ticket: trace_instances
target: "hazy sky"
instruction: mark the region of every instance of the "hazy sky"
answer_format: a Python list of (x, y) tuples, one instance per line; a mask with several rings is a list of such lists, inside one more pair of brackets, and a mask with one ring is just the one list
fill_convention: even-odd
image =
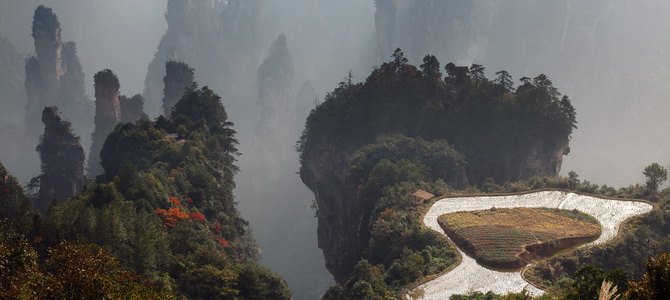
[[(670, 110), (670, 0), (631, 1), (627, 0), (545, 1), (517, 0), (502, 1), (484, 0), (470, 2), (435, 0), (432, 4), (445, 10), (431, 12), (430, 21), (437, 27), (428, 27), (424, 32), (437, 40), (447, 35), (445, 45), (432, 44), (434, 53), (443, 65), (451, 61), (461, 64), (483, 63), (490, 78), (498, 70), (507, 70), (517, 79), (523, 76), (533, 77), (545, 73), (559, 90), (569, 96), (577, 110), (578, 129), (574, 132), (570, 154), (564, 158), (562, 175), (573, 169), (583, 179), (616, 187), (643, 182), (642, 169), (653, 162), (670, 167), (670, 124), (667, 115)], [(113, 70), (120, 80), (122, 94), (130, 96), (143, 91), (148, 66), (167, 27), (165, 19), (167, 0), (0, 0), (0, 37), (5, 37), (26, 57), (34, 52), (31, 28), (34, 9), (41, 4), (52, 7), (61, 22), (63, 41), (75, 41), (85, 74), (88, 95), (93, 100), (93, 74), (106, 68)], [(308, 79), (322, 99), (351, 71), (355, 81), (363, 81), (377, 63), (377, 40), (375, 26), (375, 5), (373, 0), (269, 0), (268, 18), (275, 22), (265, 50), (278, 34), (285, 34), (294, 59), (294, 93)], [(427, 53), (410, 53), (411, 49), (404, 49), (407, 57), (421, 57)], [(293, 174), (299, 166), (288, 166), (287, 171)], [(409, 61), (418, 66), (422, 61)], [(296, 236), (304, 233), (296, 229)]]
[[(670, 4), (663, 0), (636, 1), (612, 0), (536, 2), (516, 0), (500, 5), (490, 1), (475, 1), (477, 8), (466, 25), (460, 17), (447, 22), (452, 29), (462, 25), (462, 32), (476, 32), (481, 36), (455, 39), (453, 43), (474, 40), (466, 53), (457, 53), (450, 57), (437, 57), (441, 62), (484, 63), (489, 76), (501, 69), (509, 70), (515, 78), (546, 73), (561, 91), (571, 97), (578, 113), (579, 129), (573, 134), (572, 151), (565, 159), (563, 171), (576, 170), (584, 179), (617, 186), (640, 182), (642, 169), (653, 161), (668, 166), (670, 158), (665, 149), (670, 146), (670, 138), (666, 138), (670, 125), (664, 113), (670, 108)], [(52, 7), (61, 20), (63, 41), (75, 40), (85, 73), (88, 95), (92, 96), (93, 74), (105, 68), (111, 68), (120, 78), (122, 94), (131, 95), (141, 92), (148, 65), (166, 28), (165, 18), (166, 0), (117, 0), (113, 1), (91, 0), (0, 0), (0, 36), (7, 37), (25, 56), (33, 52), (30, 27), (34, 8), (41, 3)], [(326, 1), (322, 0), (268, 0), (271, 4), (268, 15), (278, 21), (273, 34), (285, 34), (295, 59), (295, 91), (306, 80), (310, 80), (321, 97), (332, 90), (350, 69), (357, 80), (363, 80), (376, 63), (375, 8), (373, 0)], [(436, 12), (447, 18), (448, 12)], [(418, 66), (421, 61), (411, 61)]]
[(52, 8), (61, 23), (63, 41), (75, 41), (86, 78), (87, 93), (92, 97), (93, 75), (97, 72), (106, 68), (112, 69), (121, 81), (121, 93), (130, 96), (143, 91), (147, 67), (155, 52), (159, 41), (167, 27), (164, 16), (167, 4), (165, 0), (144, 0), (140, 1), (126, 0), (103, 1), (99, 0), (0, 0), (0, 35), (9, 39), (16, 48), (27, 55), (35, 53), (31, 34), (32, 19), (35, 8), (41, 4)]

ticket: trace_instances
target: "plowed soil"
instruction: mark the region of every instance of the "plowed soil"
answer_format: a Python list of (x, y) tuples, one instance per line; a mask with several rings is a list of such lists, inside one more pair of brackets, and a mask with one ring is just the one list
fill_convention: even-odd
[(597, 239), (601, 232), (601, 228), (597, 221), (592, 217), (576, 211), (536, 208), (521, 208), (516, 208), (458, 212), (448, 214), (440, 216), (438, 220), (440, 225), (451, 239), (462, 249), (476, 259), (478, 263), (490, 267), (506, 269), (518, 269), (533, 261), (553, 254), (558, 251)]

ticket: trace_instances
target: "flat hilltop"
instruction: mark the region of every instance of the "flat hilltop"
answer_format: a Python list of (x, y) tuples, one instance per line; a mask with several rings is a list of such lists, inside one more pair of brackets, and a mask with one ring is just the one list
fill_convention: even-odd
[(488, 210), (454, 212), (440, 216), (438, 222), (448, 236), (463, 250), (478, 261), (477, 262), (488, 267), (507, 269), (518, 269), (533, 261), (552, 255), (561, 250), (592, 241), (597, 239), (601, 233), (601, 226), (594, 217), (574, 210), (567, 210), (544, 208), (530, 208), (522, 207), (501, 209), (495, 207)]

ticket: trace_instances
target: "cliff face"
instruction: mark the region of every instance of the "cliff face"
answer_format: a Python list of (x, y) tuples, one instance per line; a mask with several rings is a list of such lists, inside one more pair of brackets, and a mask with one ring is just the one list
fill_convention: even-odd
[(268, 57), (258, 69), (258, 90), (259, 102), (258, 121), (254, 127), (255, 139), (255, 144), (262, 149), (264, 165), (273, 173), (279, 172), (279, 163), (290, 158), (293, 154), (293, 141), (297, 139), (297, 135), (294, 130), (296, 122), (295, 110), (296, 100), (292, 90), (293, 76), (293, 61), (290, 50), (287, 46), (286, 38), (282, 34), (271, 46)]
[[(421, 71), (409, 64), (401, 51), (395, 51), (393, 60), (374, 70), (363, 83), (342, 82), (308, 117), (305, 130), (298, 144), (301, 155), (301, 179), (314, 193), (318, 210), (319, 247), (323, 249), (328, 268), (341, 285), (348, 280), (355, 264), (366, 255), (371, 235), (370, 227), (374, 217), (375, 203), (384, 197), (382, 190), (400, 182), (416, 180), (417, 176), (402, 177), (388, 165), (403, 160), (407, 162), (421, 161), (422, 168), (433, 168), (421, 181), (439, 179), (454, 188), (463, 188), (469, 184), (481, 184), (489, 177), (498, 182), (516, 181), (539, 175), (558, 176), (563, 157), (569, 151), (568, 143), (576, 122), (574, 109), (566, 95), (560, 100), (560, 95), (546, 76), (540, 75), (532, 79), (524, 80), (524, 84), (515, 89), (506, 88), (498, 83), (500, 79), (488, 80), (481, 74), (482, 66), (463, 67), (447, 64), (447, 76), (442, 80), (439, 63), (434, 57), (427, 57)], [(378, 164), (374, 159), (389, 159), (383, 169), (378, 169), (374, 178), (360, 175), (360, 168), (372, 169)], [(407, 137), (412, 140), (392, 138), (377, 147), (378, 138), (397, 134)], [(363, 149), (373, 155), (362, 157), (357, 153)], [(448, 153), (449, 160), (438, 156)], [(398, 169), (411, 170), (401, 164)], [(373, 180), (371, 191), (368, 180)]]
[(111, 70), (107, 69), (97, 73), (94, 77), (95, 83), (96, 112), (95, 117), (95, 130), (92, 136), (92, 143), (89, 158), (88, 168), (90, 177), (94, 177), (103, 173), (103, 169), (100, 165), (100, 159), (99, 154), (102, 147), (107, 136), (122, 119), (122, 116), (119, 90), (120, 86), (118, 79)]
[(187, 65), (186, 63), (173, 61), (168, 61), (165, 65), (165, 71), (166, 75), (163, 79), (164, 84), (163, 97), (163, 105), (164, 115), (167, 116), (171, 115), (172, 110), (174, 106), (181, 98), (186, 90), (194, 81), (194, 70)]
[[(84, 75), (76, 51), (76, 45), (72, 42), (63, 43), (61, 36), (61, 30), (58, 18), (49, 7), (39, 6), (35, 11), (32, 34), (34, 41), (36, 56), (28, 59), (26, 63), (26, 92), (29, 96), (27, 105), (28, 119), (29, 125), (32, 117), (39, 117), (42, 107), (50, 105), (58, 105), (66, 115), (72, 115), (89, 112), (92, 107), (85, 94), (84, 83)], [(86, 115), (77, 115), (76, 124), (85, 124)]]
[(455, 61), (469, 60), (478, 55), (487, 41), (486, 37), (480, 34), (483, 26), (488, 20), (487, 11), (492, 4), (485, 1), (474, 2), (468, 1), (458, 2), (435, 0), (420, 1), (414, 0), (376, 0), (375, 24), (377, 35), (377, 51), (378, 61), (382, 62), (388, 59), (388, 54), (397, 48), (407, 50), (409, 59), (416, 62), (420, 61), (424, 54), (430, 53), (438, 57), (444, 58), (448, 57)]
[(63, 47), (60, 24), (57, 17), (50, 8), (39, 6), (35, 11), (32, 34), (38, 61), (40, 61), (40, 72), (43, 80), (42, 91), (45, 96), (50, 97), (56, 97), (56, 93), (60, 86), (60, 79), (65, 73), (65, 67), (63, 61)]
[[(218, 88), (223, 93), (242, 90), (241, 86), (248, 87), (254, 83), (252, 79), (261, 61), (266, 41), (263, 28), (265, 0), (205, 1), (185, 1), (169, 0), (166, 16), (168, 28), (159, 45), (157, 52), (149, 66), (146, 78), (144, 95), (149, 113), (157, 113), (163, 96), (163, 84), (161, 80), (165, 75), (164, 65), (171, 60), (183, 62), (197, 70), (201, 80), (200, 84)], [(223, 99), (232, 98), (224, 94)]]
[(268, 16), (268, 0), (234, 0), (228, 2), (226, 9), (222, 11), (219, 20), (222, 31), (222, 39), (224, 47), (224, 53), (222, 58), (226, 66), (225, 80), (229, 82), (223, 87), (252, 90), (255, 88), (253, 79), (267, 52), (267, 46), (274, 37), (268, 34), (271, 30), (267, 20)]
[[(309, 114), (312, 108), (316, 107), (320, 103), (320, 98), (316, 90), (312, 85), (310, 81), (305, 81), (300, 87), (296, 96), (295, 107), (295, 114), (297, 120), (304, 120)], [(301, 132), (303, 128), (303, 124), (299, 122), (295, 122), (296, 127), (292, 132)]]
[(33, 148), (35, 144), (35, 140), (31, 140), (29, 144), (24, 143), (25, 134), (23, 125), (25, 121), (26, 91), (26, 81), (23, 75), (26, 62), (25, 57), (16, 50), (12, 43), (0, 36), (0, 71), (0, 105), (0, 140), (13, 142), (9, 143), (3, 143), (0, 147), (0, 161), (3, 161), (6, 167), (11, 170), (15, 170), (13, 175), (25, 178), (37, 174), (38, 166), (36, 159), (32, 159), (33, 165), (28, 165), (21, 159), (25, 154), (25, 149)]
[(538, 174), (541, 174), (556, 178), (559, 174), (562, 166), (563, 156), (567, 155), (570, 151), (569, 144), (569, 139), (565, 138), (555, 138), (543, 141), (539, 141), (535, 143), (530, 147), (529, 152), (524, 158), (520, 166), (519, 178), (529, 178)]
[(121, 122), (128, 123), (128, 122), (133, 123), (139, 120), (144, 113), (144, 98), (139, 94), (129, 97), (122, 95), (119, 98), (119, 103), (121, 114)]
[[(166, 74), (166, 64), (170, 61), (181, 61), (197, 68), (200, 73), (200, 64), (195, 62), (200, 57), (207, 57), (211, 64), (222, 70), (226, 69), (214, 58), (222, 49), (216, 31), (213, 27), (213, 21), (223, 8), (219, 5), (213, 7), (205, 5), (207, 1), (185, 1), (169, 0), (167, 7), (166, 18), (168, 26), (166, 33), (161, 39), (157, 51), (148, 67), (148, 71), (145, 78), (143, 95), (146, 100), (148, 112), (152, 115), (166, 112), (160, 107), (163, 96), (164, 84), (162, 80)], [(209, 54), (205, 56), (200, 52), (202, 47), (208, 47)], [(199, 22), (204, 19), (210, 22)], [(203, 86), (209, 83), (202, 82)]]
[[(466, 156), (470, 154), (468, 173), (469, 180), (474, 183), (481, 183), (487, 178), (492, 178), (498, 183), (502, 183), (528, 179), (538, 175), (554, 177), (559, 176), (563, 161), (563, 157), (570, 153), (569, 138), (565, 136), (560, 137), (554, 136), (548, 136), (545, 138), (539, 138), (525, 141), (516, 145), (510, 154), (504, 155), (492, 155), (488, 157), (483, 157), (480, 150), (475, 153), (471, 151), (465, 152)], [(482, 147), (485, 148), (493, 146), (489, 144)]]
[(36, 120), (36, 113), (42, 103), (42, 95), (41, 91), (42, 83), (42, 78), (40, 70), (40, 65), (38, 59), (33, 56), (26, 60), (25, 71), (26, 72), (25, 89), (27, 98), (26, 107), (26, 111), (27, 115), (25, 120), (26, 124), (30, 124), (29, 120)]
[(300, 175), (303, 183), (313, 191), (318, 210), (317, 211), (318, 225), (317, 229), (318, 247), (322, 249), (327, 269), (334, 277), (337, 283), (343, 285), (348, 279), (355, 265), (360, 258), (362, 250), (367, 243), (365, 230), (368, 224), (361, 224), (361, 219), (364, 214), (362, 204), (357, 201), (355, 192), (346, 182), (351, 155), (357, 150), (357, 146), (333, 139), (325, 139), (317, 144), (305, 154), (300, 170)]
[(37, 120), (41, 118), (42, 109), (46, 106), (57, 106), (64, 117), (72, 121), (73, 128), (84, 134), (90, 134), (93, 114), (92, 104), (85, 93), (84, 82), (84, 75), (77, 54), (74, 42), (62, 42), (60, 24), (56, 15), (49, 7), (39, 6), (35, 11), (33, 20), (32, 33), (36, 55), (26, 60), (26, 70), (25, 88), (27, 97), (25, 122), (26, 126), (26, 143), (31, 146), (42, 131)]
[(36, 206), (41, 212), (46, 212), (49, 204), (53, 199), (58, 198), (62, 203), (77, 193), (81, 192), (86, 180), (84, 176), (84, 163), (85, 157), (83, 149), (79, 143), (79, 137), (74, 134), (69, 122), (62, 120), (57, 108), (53, 106), (43, 108), (42, 121), (45, 126), (44, 134), (41, 143), (37, 148), (42, 162), (42, 173), (40, 177), (40, 188), (38, 197), (36, 201)]
[[(321, 136), (311, 140), (303, 153), (300, 172), (302, 180), (314, 193), (317, 206), (318, 228), (318, 245), (323, 251), (327, 269), (332, 273), (336, 281), (342, 285), (349, 279), (355, 265), (370, 250), (371, 229), (375, 220), (373, 218), (379, 198), (362, 196), (361, 181), (353, 176), (352, 161), (359, 157), (361, 149), (368, 144), (363, 140), (352, 140), (326, 136)], [(437, 176), (453, 188), (462, 188), (468, 185), (465, 169), (458, 160), (453, 157), (447, 157), (439, 163), (444, 165), (429, 167), (445, 169), (447, 176)], [(397, 161), (406, 157), (391, 157), (403, 152), (403, 144), (397, 140), (387, 142), (386, 149), (370, 155), (372, 159), (389, 159)], [(406, 154), (427, 157), (418, 149), (409, 150)], [(369, 160), (362, 163), (369, 164)], [(404, 137), (405, 141), (411, 139)]]
[(21, 75), (24, 69), (25, 59), (14, 47), (8, 40), (0, 37), (0, 69), (4, 70), (0, 74), (0, 91), (4, 91), (0, 95), (0, 127), (10, 122), (15, 123), (20, 123), (23, 121), (21, 117), (25, 104), (25, 98), (24, 85), (25, 79)]

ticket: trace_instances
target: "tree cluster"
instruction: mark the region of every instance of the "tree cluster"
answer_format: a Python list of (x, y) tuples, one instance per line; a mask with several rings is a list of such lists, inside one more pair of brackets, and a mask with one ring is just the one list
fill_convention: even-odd
[[(464, 188), (471, 184), (483, 185), (488, 177), (490, 182), (513, 182), (540, 174), (556, 176), (573, 130), (576, 126), (575, 112), (567, 96), (562, 96), (544, 74), (531, 79), (524, 77), (520, 86), (514, 88), (511, 76), (507, 71), (498, 72), (493, 80), (486, 79), (482, 65), (458, 66), (450, 62), (443, 70), (435, 56), (426, 56), (419, 68), (410, 64), (399, 48), (389, 61), (374, 69), (363, 83), (353, 83), (351, 75), (343, 80), (308, 117), (304, 131), (296, 147), (301, 156), (301, 175), (306, 183), (316, 178), (336, 178), (337, 182), (318, 182), (309, 187), (324, 199), (316, 205), (321, 222), (354, 222), (357, 229), (342, 226), (340, 235), (353, 234), (352, 241), (362, 244), (352, 257), (359, 264), (355, 266), (337, 266), (345, 271), (355, 269), (346, 284), (330, 289), (326, 299), (384, 299), (424, 276), (438, 272), (455, 261), (453, 249), (441, 238), (420, 224), (421, 208), (412, 199), (412, 193), (421, 189), (440, 195), (453, 188)], [(355, 199), (330, 199), (329, 189), (348, 189)], [(368, 270), (363, 277), (356, 275), (358, 267)], [(329, 174), (310, 174), (316, 167)], [(338, 162), (323, 166), (323, 161), (332, 161), (335, 155)]]
[[(558, 153), (559, 158), (570, 150), (567, 146), (572, 132), (576, 127), (576, 113), (568, 97), (561, 95), (546, 76), (542, 74), (534, 78), (521, 77), (521, 85), (515, 88), (510, 74), (505, 71), (496, 72), (496, 79), (490, 80), (485, 77), (483, 66), (474, 64), (470, 67), (460, 66), (450, 63), (445, 66), (446, 76), (442, 77), (439, 61), (433, 56), (426, 56), (420, 69), (410, 64), (399, 48), (393, 55), (392, 60), (373, 70), (364, 83), (354, 83), (345, 80), (332, 92), (327, 95), (323, 104), (315, 108), (308, 118), (305, 130), (297, 146), (303, 159), (312, 146), (325, 139), (334, 139), (361, 147), (380, 136), (398, 133), (411, 137), (419, 136), (429, 141), (440, 139), (446, 140), (466, 158), (468, 179), (471, 183), (480, 184), (489, 176), (499, 182), (514, 181), (538, 175), (555, 176), (550, 160), (553, 153)], [(544, 153), (539, 159), (542, 167), (527, 166), (526, 160), (536, 152)]]
[[(3, 194), (2, 217), (11, 218), (14, 227), (22, 226), (21, 235), (34, 244), (35, 251), (46, 258), (54, 248), (92, 246), (104, 249), (91, 252), (92, 258), (85, 255), (84, 261), (101, 258), (101, 267), (113, 266), (111, 275), (104, 282), (125, 286), (124, 281), (113, 279), (127, 271), (138, 274), (147, 281), (145, 285), (168, 295), (179, 295), (194, 299), (289, 299), (291, 294), (284, 280), (267, 269), (258, 265), (259, 250), (249, 232), (247, 222), (239, 216), (233, 196), (234, 178), (236, 172), (237, 140), (219, 96), (206, 87), (200, 88), (194, 83), (185, 93), (169, 117), (162, 116), (153, 121), (144, 117), (135, 123), (119, 123), (107, 138), (100, 154), (105, 173), (86, 186), (83, 192), (64, 203), (53, 201), (42, 218), (25, 205), (25, 196), (19, 197), (24, 192), (9, 182), (7, 200)], [(48, 269), (53, 258), (29, 264)], [(124, 294), (112, 294), (111, 298), (129, 298)], [(3, 272), (2, 279), (17, 284), (17, 279), (6, 279)], [(73, 250), (69, 248), (59, 255), (69, 255)], [(27, 285), (23, 284), (18, 290), (25, 293)], [(78, 298), (105, 298), (91, 295)]]
[(464, 181), (464, 161), (462, 155), (457, 152), (444, 140), (429, 142), (419, 138), (413, 139), (400, 134), (381, 138), (355, 152), (350, 165), (350, 177), (346, 180), (356, 189), (357, 201), (362, 205), (361, 228), (360, 233), (367, 242), (361, 259), (355, 267), (352, 276), (343, 287), (331, 287), (323, 299), (387, 299), (395, 297), (398, 291), (424, 276), (437, 273), (454, 263), (456, 259), (455, 251), (444, 238), (421, 224), (421, 216), (424, 206), (418, 206), (411, 195), (420, 188), (438, 194), (443, 194), (450, 189), (445, 180), (457, 186), (459, 180)]

